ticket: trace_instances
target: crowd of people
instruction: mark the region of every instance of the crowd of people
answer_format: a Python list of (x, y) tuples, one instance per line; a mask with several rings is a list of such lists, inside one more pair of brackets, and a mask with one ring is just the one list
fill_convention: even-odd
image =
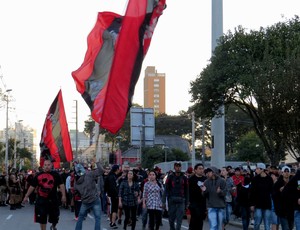
[(206, 167), (200, 163), (188, 168), (186, 172), (182, 170), (180, 162), (174, 162), (174, 169), (163, 173), (159, 167), (152, 169), (144, 169), (140, 166), (132, 168), (127, 165), (115, 165), (104, 167), (94, 159), (90, 165), (74, 162), (72, 169), (54, 170), (51, 160), (45, 160), (43, 167), (38, 170), (21, 170), (11, 169), (7, 176), (4, 171), (0, 177), (0, 206), (9, 206), (11, 210), (16, 210), (24, 207), (24, 202), (28, 202), (35, 206), (35, 222), (39, 223), (41, 230), (45, 230), (48, 222), (51, 224), (50, 229), (55, 230), (59, 220), (60, 208), (68, 209), (73, 212), (76, 223), (75, 230), (81, 230), (85, 219), (89, 211), (93, 214), (95, 221), (95, 229), (101, 229), (101, 216), (106, 215), (110, 224), (110, 229), (130, 229), (135, 230), (137, 217), (141, 218), (143, 229), (158, 230), (162, 224), (162, 217), (168, 218), (170, 230), (180, 230), (183, 218), (187, 218), (190, 230), (199, 230), (203, 229), (204, 220), (208, 219), (210, 230), (224, 230), (232, 220), (241, 219), (243, 230), (249, 229), (251, 223), (255, 230), (259, 229), (263, 222), (265, 230), (275, 229), (290, 230), (294, 228), (300, 230), (300, 171), (296, 165), (284, 165), (280, 167), (269, 166), (263, 163), (257, 163), (255, 168), (251, 168), (250, 164), (235, 168), (228, 166), (219, 169), (213, 166)]

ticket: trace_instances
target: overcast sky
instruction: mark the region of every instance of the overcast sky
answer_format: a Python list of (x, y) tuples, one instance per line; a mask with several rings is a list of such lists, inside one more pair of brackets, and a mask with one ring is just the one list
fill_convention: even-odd
[[(75, 104), (74, 100), (78, 100), (78, 113), (79, 131), (83, 130), (84, 122), (88, 117), (89, 109), (76, 89), (71, 73), (81, 65), (87, 48), (86, 39), (96, 21), (97, 13), (101, 11), (112, 11), (117, 13), (124, 14), (126, 7), (127, 0), (54, 0), (50, 1), (34, 0), (13, 0), (9, 1), (0, 0), (0, 77), (0, 86), (1, 90), (12, 89), (11, 94), (16, 101), (9, 103), (9, 126), (13, 126), (17, 120), (23, 120), (23, 125), (28, 125), (37, 130), (39, 137), (48, 109), (61, 87), (70, 129), (75, 129)], [(190, 97), (188, 93), (191, 83), (208, 63), (211, 55), (211, 0), (167, 0), (167, 7), (158, 23), (147, 55), (144, 62), (140, 78), (136, 88), (133, 102), (143, 105), (143, 79), (146, 66), (156, 66), (157, 72), (166, 73), (166, 113), (174, 116), (181, 110), (187, 110), (190, 105)], [(223, 0), (223, 28), (224, 34), (241, 24), (244, 28), (256, 30), (293, 17), (300, 14), (300, 0)], [(0, 129), (4, 129), (6, 117), (5, 107), (0, 102)]]

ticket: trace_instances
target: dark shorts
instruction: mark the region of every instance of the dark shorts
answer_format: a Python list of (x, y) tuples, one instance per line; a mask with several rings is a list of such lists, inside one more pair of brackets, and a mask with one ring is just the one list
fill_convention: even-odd
[(118, 211), (118, 206), (119, 198), (117, 197), (113, 197), (109, 198), (111, 199), (111, 213), (117, 213)]
[(35, 207), (34, 219), (36, 223), (45, 224), (47, 224), (47, 220), (50, 223), (57, 224), (59, 219), (60, 212), (58, 202), (53, 202), (46, 199), (43, 199), (39, 198), (36, 200)]

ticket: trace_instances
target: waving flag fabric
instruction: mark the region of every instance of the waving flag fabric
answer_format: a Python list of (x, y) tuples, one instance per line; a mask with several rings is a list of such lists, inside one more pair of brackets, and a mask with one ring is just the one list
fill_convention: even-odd
[(61, 89), (52, 104), (47, 114), (43, 128), (41, 136), (40, 147), (41, 151), (40, 162), (41, 167), (45, 159), (52, 159), (54, 162), (54, 168), (60, 168), (60, 162), (69, 162), (73, 160), (72, 150), (68, 128), (64, 107), (63, 99)]
[(159, 18), (166, 6), (165, 0), (129, 0), (126, 11), (125, 16), (121, 16), (112, 12), (99, 12), (97, 22), (87, 38), (88, 46), (84, 60), (80, 68), (72, 72), (72, 76), (76, 84), (77, 89), (84, 99), (90, 108), (92, 117), (102, 128), (107, 130), (114, 134), (117, 133), (122, 126), (131, 105), (134, 89), (139, 77), (143, 60), (148, 50), (155, 27)]

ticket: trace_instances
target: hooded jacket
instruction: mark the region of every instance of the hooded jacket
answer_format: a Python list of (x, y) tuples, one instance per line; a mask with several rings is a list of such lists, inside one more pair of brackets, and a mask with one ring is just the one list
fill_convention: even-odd
[(100, 194), (99, 186), (97, 186), (97, 177), (102, 176), (103, 172), (103, 168), (99, 162), (97, 162), (97, 169), (91, 171), (87, 171), (81, 176), (79, 178), (76, 182), (74, 187), (76, 191), (80, 192), (81, 199), (83, 203), (90, 203), (94, 202), (98, 197), (99, 199), (99, 192)]
[[(225, 196), (227, 192), (225, 179), (221, 178), (215, 171), (217, 171), (214, 169), (212, 170), (215, 176), (214, 178), (209, 178), (204, 181), (204, 185), (206, 188), (206, 189), (203, 193), (204, 195), (207, 199), (207, 207), (210, 208), (225, 208), (226, 205), (225, 200)], [(217, 189), (220, 188), (220, 192), (218, 194)]]

